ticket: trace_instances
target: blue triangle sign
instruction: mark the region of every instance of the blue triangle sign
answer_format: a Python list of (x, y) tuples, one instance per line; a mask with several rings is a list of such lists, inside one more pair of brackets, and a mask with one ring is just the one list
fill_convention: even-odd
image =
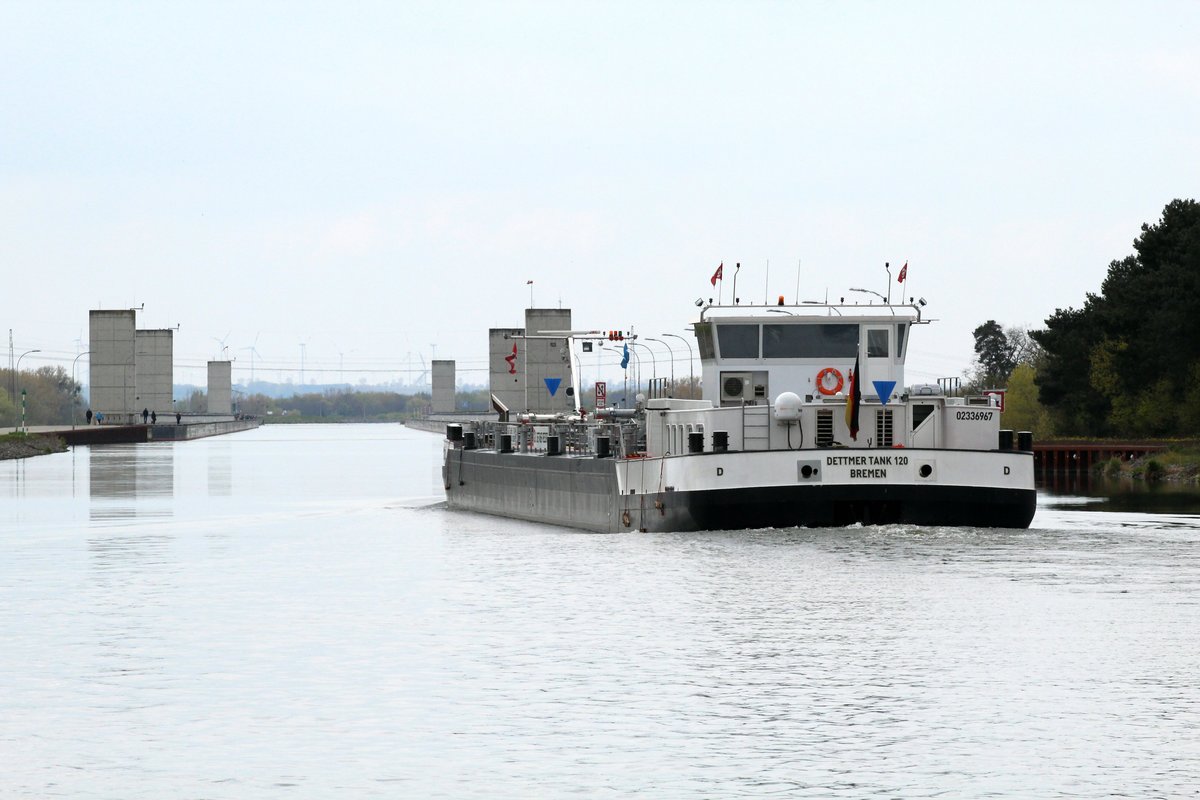
[(555, 396), (558, 389), (561, 383), (562, 378), (545, 378), (544, 381), (547, 388), (551, 396)]
[(875, 380), (873, 385), (882, 404), (886, 405), (896, 385), (896, 381), (883, 381)]

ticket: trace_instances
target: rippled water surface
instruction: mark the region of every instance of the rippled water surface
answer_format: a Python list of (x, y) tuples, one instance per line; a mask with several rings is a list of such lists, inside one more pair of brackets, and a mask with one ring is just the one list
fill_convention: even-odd
[(1197, 516), (1094, 511), (1061, 498), (1041, 505), (1031, 531), (894, 527), (603, 536), (441, 509), (438, 436), (381, 426), (282, 426), (188, 443), (95, 447), (0, 466), (0, 796), (129, 798), (646, 796), (653, 797), (1196, 797), (1200, 781), (1200, 533)]

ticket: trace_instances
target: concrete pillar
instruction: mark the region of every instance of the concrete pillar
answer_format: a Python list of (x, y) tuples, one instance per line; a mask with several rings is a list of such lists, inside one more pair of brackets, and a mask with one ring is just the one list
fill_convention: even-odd
[(232, 406), (231, 361), (208, 361), (207, 410), (209, 414), (232, 414)]
[(135, 347), (137, 412), (144, 408), (156, 413), (160, 416), (171, 414), (173, 409), (173, 330), (169, 329), (137, 330), (135, 334)]
[[(489, 388), (511, 411), (552, 412), (574, 410), (574, 398), (566, 392), (571, 385), (570, 359), (567, 337), (546, 333), (550, 331), (567, 331), (571, 329), (571, 309), (525, 309), (526, 323), (524, 328), (489, 329)], [(537, 338), (523, 339), (526, 334)]]
[(574, 409), (574, 398), (566, 393), (571, 384), (570, 355), (568, 351), (568, 340), (565, 336), (556, 337), (548, 331), (570, 331), (572, 322), (570, 309), (526, 309), (526, 329), (532, 335), (553, 337), (528, 340), (528, 410), (532, 412), (549, 412), (568, 411)]
[(136, 406), (135, 310), (131, 309), (119, 310), (90, 310), (89, 315), (89, 381), (90, 407), (94, 412), (103, 414), (106, 422), (119, 423), (131, 422), (135, 413), (140, 413), (141, 408)]
[(433, 360), (432, 365), (432, 412), (437, 413), (448, 413), (456, 410), (455, 386), (455, 360)]

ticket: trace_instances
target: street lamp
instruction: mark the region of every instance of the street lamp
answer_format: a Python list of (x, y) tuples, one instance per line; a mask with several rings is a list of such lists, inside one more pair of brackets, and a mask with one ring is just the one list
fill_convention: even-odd
[[(652, 349), (640, 342), (630, 342), (636, 347), (641, 347), (647, 350), (650, 355), (652, 363), (652, 385), (657, 376), (656, 373), (656, 361)], [(639, 369), (639, 385), (641, 380), (640, 367), (640, 360), (638, 361)]]
[[(72, 368), (73, 391), (75, 390), (76, 382), (76, 366), (77, 362), (82, 356), (90, 354), (90, 351), (85, 351), (77, 355), (73, 361)], [(75, 414), (76, 410), (74, 402), (72, 404), (72, 428), (75, 428), (75, 424), (76, 418)]]
[[(13, 401), (16, 402), (17, 375), (19, 375), (19, 370), (21, 359), (32, 353), (41, 352), (39, 348), (24, 352), (17, 360), (13, 378)], [(24, 429), (25, 425), (25, 404), (22, 402), (21, 428)], [(14, 432), (18, 429), (14, 426)]]
[(694, 363), (692, 353), (692, 347), (689, 341), (684, 337), (674, 334), (664, 333), (660, 336), (675, 338), (679, 339), (687, 345), (689, 352), (689, 377), (690, 381), (689, 394), (694, 400), (695, 394)]
[(646, 341), (650, 341), (662, 344), (667, 348), (670, 354), (670, 364), (671, 396), (673, 396), (675, 381), (673, 365), (674, 367), (674, 360), (673, 349), (665, 342), (661, 340), (649, 337), (646, 337)]
[[(633, 359), (635, 387), (635, 396), (640, 388), (641, 376), (640, 357), (637, 353), (636, 349), (630, 349), (629, 354)], [(627, 388), (628, 367), (624, 369), (626, 377), (625, 386), (626, 401), (628, 401), (628, 386)], [(633, 342), (625, 342), (628, 347)]]
[(878, 297), (887, 305), (888, 301), (886, 297), (880, 293), (874, 291), (861, 288), (850, 288), (850, 291), (871, 294)]

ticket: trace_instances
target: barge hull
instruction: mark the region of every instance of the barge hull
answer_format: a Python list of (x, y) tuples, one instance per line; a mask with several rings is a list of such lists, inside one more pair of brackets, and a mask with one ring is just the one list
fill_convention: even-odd
[(1036, 491), (988, 487), (893, 485), (838, 486), (803, 485), (786, 487), (761, 487), (645, 495), (648, 502), (638, 504), (634, 512), (641, 524), (635, 527), (653, 531), (700, 530), (729, 530), (745, 528), (839, 527), (860, 523), (866, 525), (899, 524), (1001, 528), (1028, 528), (1036, 508)]
[(613, 459), (555, 457), (514, 454), (460, 448), (447, 453), (443, 471), (448, 507), (602, 532), (618, 531), (617, 483)]
[(822, 483), (640, 492), (620, 489), (617, 470), (630, 468), (627, 461), (567, 456), (554, 457), (458, 448), (448, 452), (443, 472), (448, 507), (599, 532), (733, 530), (750, 528), (833, 527), (857, 524), (899, 524), (1027, 528), (1036, 510), (1036, 491), (1015, 487), (904, 482), (855, 484)]

